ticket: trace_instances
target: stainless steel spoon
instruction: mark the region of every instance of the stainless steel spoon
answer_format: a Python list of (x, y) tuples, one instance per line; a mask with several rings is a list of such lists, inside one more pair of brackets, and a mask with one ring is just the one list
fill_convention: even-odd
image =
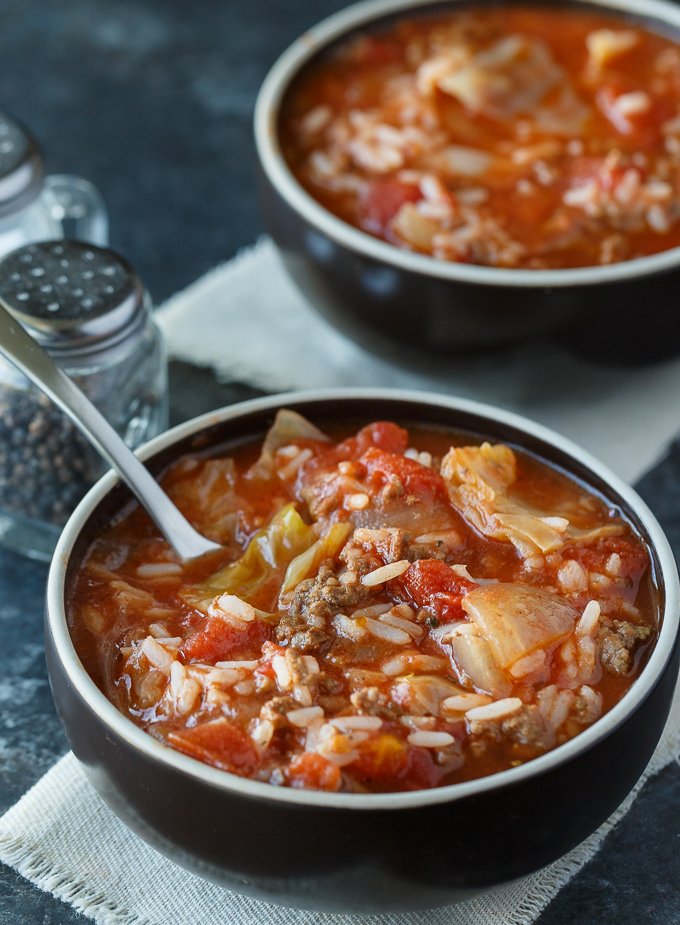
[(0, 303), (0, 353), (10, 361), (67, 414), (84, 435), (134, 493), (176, 552), (185, 560), (192, 559), (221, 547), (198, 533), (190, 524), (164, 492), (144, 465), (125, 444), (121, 437), (69, 377), (8, 311)]

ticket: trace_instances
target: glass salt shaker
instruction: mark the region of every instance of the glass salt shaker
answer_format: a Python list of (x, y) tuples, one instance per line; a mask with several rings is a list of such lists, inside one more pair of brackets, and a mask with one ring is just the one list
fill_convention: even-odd
[[(113, 252), (71, 239), (29, 244), (0, 259), (0, 301), (65, 370), (133, 449), (167, 428), (167, 363), (161, 335), (150, 314), (150, 299), (138, 275), (125, 260)], [(68, 418), (10, 363), (0, 357), (0, 543), (35, 559), (49, 560), (65, 521), (89, 488), (108, 468)]]
[(28, 131), (16, 121), (0, 112), (0, 257), (30, 242), (70, 237), (101, 246), (108, 244), (108, 220), (105, 206), (97, 189), (86, 180), (68, 175), (51, 175), (44, 178), (42, 158), (39, 147)]

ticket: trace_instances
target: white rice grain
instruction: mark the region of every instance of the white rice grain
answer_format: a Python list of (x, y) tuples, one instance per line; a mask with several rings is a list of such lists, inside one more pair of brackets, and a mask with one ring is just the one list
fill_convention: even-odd
[(151, 666), (167, 674), (170, 673), (174, 658), (170, 653), (151, 636), (147, 636), (143, 642), (141, 648), (141, 652), (147, 659)]
[(575, 634), (582, 637), (592, 635), (597, 631), (600, 615), (600, 606), (597, 601), (591, 600), (587, 605), (581, 617), (576, 625)]
[(522, 699), (515, 697), (501, 699), (490, 704), (474, 708), (466, 713), (466, 718), (473, 721), (491, 721), (503, 718), (516, 712), (523, 706)]
[(578, 691), (579, 695), (585, 699), (587, 705), (586, 722), (593, 722), (599, 718), (602, 712), (603, 699), (601, 694), (588, 686), (584, 685)]
[(420, 625), (408, 620), (395, 615), (393, 610), (380, 616), (379, 621), (396, 628), (405, 632), (415, 639), (421, 639), (425, 631)]
[(399, 645), (403, 645), (411, 641), (411, 636), (403, 630), (375, 620), (368, 618), (365, 623), (367, 631), (376, 637)]
[(622, 562), (620, 555), (617, 553), (612, 553), (609, 557), (605, 565), (605, 572), (611, 577), (616, 578), (621, 574)]
[(304, 708), (312, 706), (313, 698), (309, 686), (304, 684), (294, 685), (292, 693), (293, 697)]
[(578, 561), (569, 558), (558, 570), (558, 582), (560, 589), (565, 593), (576, 593), (588, 589), (588, 573)]
[(373, 618), (387, 612), (392, 609), (392, 604), (378, 604), (358, 609), (353, 612), (352, 617), (354, 619), (365, 617)]
[(367, 587), (373, 587), (379, 585), (396, 578), (404, 574), (411, 564), (408, 560), (400, 560), (380, 567), (365, 575), (361, 579), (361, 583)]
[(545, 665), (547, 657), (546, 651), (538, 649), (517, 660), (510, 669), (510, 674), (515, 678), (523, 678), (535, 671), (542, 669)]
[(205, 679), (209, 685), (214, 685), (221, 688), (227, 688), (232, 686), (243, 680), (246, 676), (246, 672), (242, 670), (227, 668), (216, 668), (209, 671)]
[(456, 741), (451, 734), (444, 732), (420, 730), (410, 734), (407, 739), (408, 743), (414, 746), (428, 748), (441, 748), (452, 744)]
[(287, 691), (291, 689), (292, 685), (291, 675), (284, 656), (277, 654), (272, 658), (272, 667), (275, 673), (278, 685), (281, 691)]
[(332, 111), (328, 105), (317, 105), (307, 112), (301, 120), (300, 125), (302, 132), (309, 135), (317, 133), (327, 125), (332, 116)]
[(302, 465), (313, 456), (313, 451), (309, 448), (305, 448), (298, 453), (293, 459), (284, 466), (278, 469), (278, 476), (284, 480), (295, 476)]
[(379, 729), (382, 725), (382, 719), (376, 716), (360, 715), (336, 717), (329, 720), (331, 725), (343, 732), (351, 730), (373, 731)]
[(171, 562), (161, 562), (157, 563), (148, 563), (140, 565), (137, 569), (137, 576), (141, 578), (155, 578), (174, 577), (182, 574), (182, 567), (180, 564)]
[(171, 667), (170, 676), (170, 692), (173, 697), (177, 697), (179, 693), (182, 684), (187, 677), (187, 673), (184, 665), (177, 661), (174, 661)]
[(660, 204), (654, 204), (647, 211), (647, 223), (652, 230), (660, 234), (666, 233), (670, 228), (670, 219), (665, 209)]
[(632, 91), (619, 95), (615, 100), (614, 105), (622, 116), (626, 117), (639, 114), (647, 111), (651, 105), (651, 100), (647, 93), (643, 91)]
[(208, 610), (209, 615), (215, 617), (219, 617), (230, 622), (235, 622), (245, 623), (252, 622), (256, 616), (256, 611), (252, 606), (234, 595), (224, 594), (214, 599)]
[(555, 516), (544, 516), (537, 519), (549, 526), (553, 529), (560, 533), (564, 533), (569, 525), (569, 520), (563, 517)]
[(161, 640), (168, 638), (171, 638), (171, 634), (166, 627), (159, 623), (154, 623), (149, 626), (149, 633), (155, 638)]
[(246, 671), (253, 671), (258, 667), (259, 663), (257, 660), (235, 660), (231, 661), (223, 661), (217, 662), (215, 668), (234, 669), (242, 669)]
[(174, 701), (176, 711), (181, 715), (186, 715), (193, 710), (202, 692), (202, 686), (196, 679), (189, 677), (186, 668), (178, 662), (173, 662), (170, 674), (170, 694)]
[(332, 624), (340, 635), (357, 641), (367, 636), (367, 629), (357, 621), (339, 613), (333, 620)]
[(486, 695), (471, 693), (464, 693), (447, 698), (440, 704), (440, 710), (446, 713), (466, 713), (470, 710), (487, 705), (492, 703), (492, 698)]
[(268, 720), (264, 720), (257, 723), (251, 735), (251, 738), (256, 745), (261, 749), (267, 748), (270, 743), (275, 731), (274, 725)]
[(315, 720), (323, 717), (324, 713), (323, 709), (318, 706), (311, 706), (289, 711), (286, 715), (287, 720), (297, 727), (302, 728), (306, 728)]
[(384, 663), (381, 667), (383, 673), (391, 677), (395, 677), (406, 672), (408, 665), (407, 659), (403, 656), (397, 656)]
[(449, 546), (457, 546), (462, 545), (462, 539), (459, 533), (454, 530), (444, 530), (439, 532), (434, 532), (423, 534), (415, 538), (414, 543), (422, 545), (436, 545), (439, 543), (444, 543)]

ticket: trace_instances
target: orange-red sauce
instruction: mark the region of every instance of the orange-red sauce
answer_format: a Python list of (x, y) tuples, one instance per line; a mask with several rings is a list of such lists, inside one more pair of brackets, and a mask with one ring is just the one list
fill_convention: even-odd
[(310, 64), (289, 90), (280, 120), (283, 151), (292, 171), (309, 193), (338, 217), (397, 246), (448, 260), (513, 268), (567, 268), (611, 263), (655, 253), (680, 245), (680, 48), (672, 39), (645, 29), (637, 20), (565, 8), (509, 6), (403, 19), (388, 29), (354, 37)]
[[(222, 459), (185, 458), (169, 469), (163, 486), (198, 529), (224, 544), (224, 550), (183, 566), (139, 507), (104, 529), (82, 564), (69, 597), (69, 625), (79, 656), (98, 685), (121, 711), (159, 740), (216, 767), (278, 785), (358, 792), (421, 789), (484, 776), (527, 761), (574, 736), (618, 702), (633, 682), (656, 633), (657, 606), (647, 551), (626, 522), (599, 498), (560, 472), (519, 451), (514, 451), (515, 471), (506, 495), (517, 508), (544, 517), (561, 529), (605, 532), (589, 539), (567, 538), (542, 555), (481, 533), (460, 506), (446, 461), (450, 447), (471, 444), (464, 436), (435, 429), (378, 424), (336, 444), (354, 430), (334, 431), (331, 444), (302, 436), (277, 449), (264, 472), (253, 470), (260, 444), (241, 446)], [(478, 586), (474, 579), (493, 579), (525, 589), (541, 589), (570, 608), (574, 619), (556, 642), (546, 643), (544, 666), (516, 677), (518, 661), (500, 673), (502, 686), (493, 693), (479, 686), (461, 669), (452, 643), (440, 640), (442, 629), (472, 625), (463, 603)], [(318, 607), (316, 638), (311, 630), (312, 606), (298, 626), (282, 631), (291, 613), (291, 601), (278, 598), (290, 555), (269, 551), (238, 578), (211, 577), (241, 556), (251, 540), (292, 502), (301, 517), (285, 542), (298, 542), (306, 524), (317, 524), (306, 545), (346, 523), (340, 546), (301, 575), (308, 581), (330, 567), (337, 588), (352, 570), (363, 577), (397, 558), (407, 569), (388, 582), (363, 587), (361, 599)], [(592, 600), (601, 608), (592, 665), (568, 674), (579, 659), (566, 648), (580, 637), (574, 627)], [(602, 635), (612, 632), (617, 620), (648, 634), (631, 647), (625, 672), (608, 671)], [(240, 623), (208, 607), (223, 589), (258, 609), (253, 619)], [(514, 700), (522, 707), (499, 722), (475, 724), (461, 709)], [(318, 670), (304, 683), (288, 684), (280, 672), (287, 650), (314, 661)], [(364, 530), (382, 527), (392, 527), (395, 549), (370, 539), (352, 560), (348, 551)], [(562, 690), (564, 717), (558, 723), (540, 698)], [(349, 718), (369, 727), (328, 737)], [(414, 733), (437, 733), (443, 745), (428, 745)], [(458, 710), (446, 707), (446, 699), (462, 695)], [(379, 635), (397, 629), (396, 640)], [(378, 607), (366, 617), (357, 612)]]

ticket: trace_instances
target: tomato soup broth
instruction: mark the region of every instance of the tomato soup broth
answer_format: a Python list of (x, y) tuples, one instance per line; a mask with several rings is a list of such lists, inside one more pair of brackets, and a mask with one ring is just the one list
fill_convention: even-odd
[(607, 264), (656, 253), (680, 245), (680, 47), (669, 38), (650, 32), (635, 20), (567, 7), (512, 6), (462, 10), (444, 15), (404, 18), (385, 30), (351, 38), (310, 64), (287, 93), (280, 124), (283, 153), (296, 178), (317, 201), (343, 220), (397, 246), (446, 260), (511, 268), (552, 269)]
[(225, 458), (184, 457), (167, 471), (162, 485), (198, 530), (224, 545), (224, 550), (183, 565), (139, 507), (119, 517), (93, 544), (77, 576), (69, 604), (69, 622), (75, 646), (87, 670), (120, 711), (162, 742), (213, 766), (274, 785), (355, 792), (414, 790), (480, 777), (521, 764), (574, 737), (620, 700), (633, 682), (656, 635), (656, 601), (647, 550), (620, 514), (567, 475), (520, 451), (498, 444), (476, 444), (445, 431), (380, 422), (330, 437), (293, 412), (282, 411), (263, 444), (241, 446)]

